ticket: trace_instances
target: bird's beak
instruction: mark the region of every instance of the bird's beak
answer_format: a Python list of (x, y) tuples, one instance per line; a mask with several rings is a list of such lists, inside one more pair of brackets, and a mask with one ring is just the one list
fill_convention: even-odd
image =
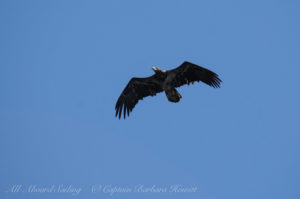
[(154, 71), (157, 71), (159, 69), (156, 67), (152, 67), (153, 72)]

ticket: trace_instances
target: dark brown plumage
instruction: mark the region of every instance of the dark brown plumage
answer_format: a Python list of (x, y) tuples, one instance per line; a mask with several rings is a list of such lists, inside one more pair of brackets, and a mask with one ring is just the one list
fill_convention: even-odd
[(219, 88), (222, 81), (217, 74), (203, 67), (194, 64), (189, 62), (185, 62), (176, 68), (171, 70), (161, 70), (157, 67), (153, 67), (155, 74), (149, 77), (145, 78), (132, 78), (127, 85), (119, 97), (115, 107), (116, 111), (116, 116), (120, 119), (123, 111), (124, 120), (133, 109), (138, 102), (140, 100), (148, 96), (154, 96), (160, 92), (165, 91), (168, 100), (175, 103), (180, 101), (181, 96), (176, 88), (183, 85), (201, 81), (210, 86), (215, 88)]

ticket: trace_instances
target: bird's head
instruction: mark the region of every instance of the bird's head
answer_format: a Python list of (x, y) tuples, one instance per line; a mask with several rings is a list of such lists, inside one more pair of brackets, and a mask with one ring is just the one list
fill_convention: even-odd
[(156, 73), (163, 73), (167, 71), (163, 70), (162, 70), (157, 67), (152, 67), (152, 70)]

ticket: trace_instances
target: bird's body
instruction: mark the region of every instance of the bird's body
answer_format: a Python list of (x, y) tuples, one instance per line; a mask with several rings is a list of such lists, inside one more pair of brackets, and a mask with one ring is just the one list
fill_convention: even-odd
[(129, 115), (129, 114), (138, 102), (138, 100), (142, 99), (148, 96), (154, 96), (158, 93), (164, 91), (169, 101), (174, 103), (179, 102), (182, 97), (176, 88), (183, 85), (201, 81), (215, 88), (220, 87), (220, 83), (222, 82), (219, 78), (217, 74), (205, 68), (196, 65), (189, 62), (185, 62), (178, 67), (172, 70), (162, 70), (156, 67), (152, 68), (155, 74), (149, 77), (145, 78), (132, 78), (127, 85), (121, 94), (116, 104), (116, 114), (120, 119), (123, 109), (124, 118)]
[(161, 78), (157, 78), (153, 77), (160, 80), (156, 82), (158, 83), (165, 93), (169, 101), (174, 102), (179, 102), (181, 97), (182, 97), (176, 89), (175, 89), (173, 84), (172, 83), (172, 82), (176, 75), (175, 73), (171, 73), (168, 71), (158, 69), (160, 68), (154, 67), (152, 68), (156, 74), (155, 75), (160, 77)]

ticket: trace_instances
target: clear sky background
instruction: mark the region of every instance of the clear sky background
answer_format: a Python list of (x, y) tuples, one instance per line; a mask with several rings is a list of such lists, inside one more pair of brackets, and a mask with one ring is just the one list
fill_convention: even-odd
[[(0, 139), (0, 198), (131, 198), (250, 199), (281, 198), (295, 199), (300, 198), (300, 134), (300, 92), (300, 56), (300, 2), (295, 0), (252, 1), (175, 1), (171, 0), (157, 1), (79, 1), (1, 0), (0, 5)], [(128, 119), (122, 120), (115, 119), (115, 102), (131, 77), (143, 77), (153, 75), (152, 66), (157, 66), (163, 69), (170, 69), (179, 66), (184, 61), (190, 61), (210, 69), (217, 73), (223, 81), (221, 89), (214, 89), (203, 84), (180, 87), (179, 91), (183, 97), (180, 103), (169, 103), (163, 93), (139, 102)], [(174, 184), (187, 188), (198, 187), (195, 193), (116, 193), (111, 196), (103, 191), (104, 186), (132, 188), (140, 185), (146, 187), (168, 188)], [(70, 186), (83, 189), (77, 196), (67, 193), (57, 193), (58, 186)], [(28, 193), (28, 187), (48, 188), (54, 185), (56, 193)], [(12, 185), (22, 185), (21, 192), (11, 193)], [(97, 186), (96, 193), (91, 192)]]

